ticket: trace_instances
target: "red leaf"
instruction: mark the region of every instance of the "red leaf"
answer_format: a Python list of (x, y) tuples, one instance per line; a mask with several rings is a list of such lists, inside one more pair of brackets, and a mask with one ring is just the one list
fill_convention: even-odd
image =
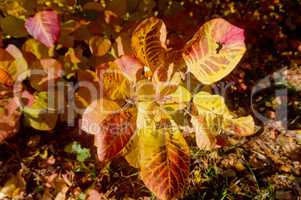
[(129, 112), (123, 111), (118, 113), (109, 115), (101, 124), (102, 129), (102, 133), (95, 135), (95, 146), (97, 147), (97, 151), (98, 157), (100, 161), (106, 161), (110, 160), (118, 154), (126, 145), (133, 134), (135, 130), (135, 117)]
[(60, 22), (58, 14), (54, 11), (41, 11), (34, 15), (36, 16), (30, 18), (26, 20), (25, 25), (26, 30), (27, 29), (28, 33), (48, 47), (52, 47), (58, 41), (60, 34)]

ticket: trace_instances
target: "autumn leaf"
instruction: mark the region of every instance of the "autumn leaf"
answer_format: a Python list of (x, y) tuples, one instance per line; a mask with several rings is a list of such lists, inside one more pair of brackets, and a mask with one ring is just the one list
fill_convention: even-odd
[(39, 91), (44, 91), (48, 89), (48, 86), (53, 85), (62, 77), (62, 64), (58, 61), (56, 59), (50, 58), (46, 58), (48, 59), (42, 59), (39, 61), (37, 60), (31, 64), (31, 71), (30, 82), (33, 88), (34, 88)]
[(169, 65), (168, 68), (161, 67), (156, 69), (154, 72), (152, 79), (152, 82), (154, 86), (156, 89), (156, 93), (159, 97), (163, 97), (174, 92), (177, 88), (181, 82), (183, 75), (181, 72), (176, 72), (174, 71), (174, 67), (173, 65)]
[(199, 148), (205, 150), (210, 150), (216, 148), (216, 136), (220, 135), (223, 131), (229, 133), (239, 136), (247, 136), (251, 135), (255, 133), (255, 124), (252, 116), (249, 116), (237, 118), (235, 115), (230, 112), (225, 103), (224, 98), (218, 95), (213, 95), (207, 92), (202, 92), (197, 93), (193, 98), (193, 102), (196, 107), (198, 114), (195, 116), (193, 116), (191, 121), (196, 133), (196, 141)]
[(171, 112), (183, 109), (187, 107), (190, 102), (191, 98), (191, 94), (190, 93), (184, 86), (180, 85), (179, 85), (176, 90), (172, 93), (165, 96), (163, 101), (162, 102), (164, 107), (167, 111), (171, 111)]
[(103, 121), (104, 120), (111, 114), (119, 110), (120, 106), (116, 103), (113, 101), (105, 99), (99, 99), (94, 101), (87, 107), (87, 108), (83, 114), (82, 119), (81, 129), (86, 132), (90, 134), (96, 135), (97, 134), (101, 134), (101, 128), (100, 126)]
[(32, 17), (27, 19), (25, 23), (25, 27), (30, 35), (31, 35), (36, 39), (38, 40), (46, 46), (49, 47), (53, 47), (58, 40), (60, 35), (60, 22), (58, 14), (54, 11), (49, 10), (47, 11), (41, 11), (37, 13)]
[(102, 162), (110, 161), (114, 157), (120, 152), (127, 143), (133, 134), (135, 130), (136, 122), (135, 111), (131, 109), (129, 110), (124, 110), (117, 105), (115, 102), (103, 99), (98, 99), (100, 100), (95, 101), (90, 105), (88, 107), (83, 114), (81, 129), (90, 134), (94, 134), (94, 142), (97, 149), (98, 158)]
[(90, 51), (91, 51), (93, 55), (98, 56), (103, 56), (108, 53), (111, 47), (111, 41), (108, 39), (98, 36), (92, 36), (94, 37), (90, 38), (89, 43)]
[[(82, 109), (86, 109), (93, 101), (102, 97), (101, 88), (101, 86), (98, 78), (95, 72), (90, 70), (79, 70), (76, 72), (79, 83), (79, 86), (75, 94), (75, 103), (77, 107), (78, 108)], [(90, 89), (93, 88), (93, 90)], [(82, 114), (82, 112), (79, 113)], [(88, 87), (86, 86), (89, 85)]]
[(17, 18), (13, 16), (7, 16), (3, 18), (0, 18), (0, 25), (3, 32), (4, 33), (13, 37), (19, 38), (20, 37), (26, 37), (28, 34), (25, 28), (24, 27), (24, 20)]
[(95, 146), (97, 147), (97, 151), (98, 157), (100, 161), (109, 161), (122, 151), (122, 150), (126, 145), (134, 133), (135, 131), (136, 121), (135, 112), (131, 111), (126, 111), (126, 110), (118, 113), (109, 115), (101, 124), (102, 132), (101, 134), (95, 135)]
[(56, 125), (57, 121), (57, 115), (54, 110), (49, 108), (48, 105), (48, 93), (46, 92), (38, 92), (34, 94), (34, 100), (32, 104), (32, 105), (25, 106), (23, 109), (25, 119), (25, 123), (29, 126), (35, 129), (42, 131), (49, 131), (54, 129)]
[(36, 40), (31, 38), (31, 39), (26, 40), (26, 41), (22, 47), (23, 52), (30, 53), (31, 53), (38, 59), (43, 59), (48, 58), (50, 57), (49, 50), (47, 47), (40, 42)]
[[(125, 73), (127, 69), (124, 64), (125, 63), (121, 63), (121, 61), (116, 61), (118, 62), (109, 62), (102, 65), (97, 68), (97, 75), (100, 81), (100, 82), (103, 86), (104, 95), (113, 100), (124, 100), (128, 98), (132, 93), (132, 89), (130, 80), (126, 77), (129, 75), (125, 74)], [(122, 71), (125, 70), (125, 72)]]
[(15, 135), (19, 129), (19, 120), (21, 116), (21, 113), (17, 102), (15, 98), (12, 98), (8, 99), (0, 99), (0, 143), (1, 143), (6, 139)]
[(180, 196), (182, 193), (188, 180), (189, 170), (189, 148), (182, 134), (177, 127), (177, 125), (171, 119), (165, 118), (161, 118), (158, 122), (153, 122), (147, 126), (139, 130), (139, 137), (140, 147), (139, 151), (140, 157), (140, 167), (142, 180), (149, 189), (160, 199), (172, 199)]
[(253, 117), (251, 116), (242, 117), (236, 118), (229, 116), (230, 117), (225, 117), (223, 121), (223, 128), (225, 132), (230, 133), (234, 135), (243, 136), (249, 136), (254, 134), (255, 132), (255, 126)]
[(160, 199), (172, 199), (178, 197), (182, 194), (184, 187), (188, 180), (189, 170), (189, 148), (182, 134), (179, 130), (175, 122), (163, 111), (154, 103), (150, 102), (142, 102), (137, 105), (138, 109), (137, 124), (137, 132), (126, 147), (124, 152), (126, 160), (133, 166), (139, 168), (142, 179), (146, 186)]
[(8, 69), (8, 71), (14, 80), (15, 81), (21, 82), (27, 78), (29, 74), (28, 68), (28, 64), (22, 52), (17, 46), (11, 44), (7, 46), (6, 50), (14, 59), (14, 60), (11, 64)]
[(10, 87), (12, 86), (14, 82), (12, 77), (9, 73), (9, 72), (5, 70), (0, 68), (0, 84), (3, 84), (5, 86)]
[(4, 49), (0, 48), (0, 69), (2, 69), (8, 71), (10, 64), (13, 62), (14, 58)]
[(151, 17), (146, 19), (139, 24), (136, 28), (132, 34), (131, 44), (137, 58), (145, 65), (149, 67), (154, 71), (157, 67), (164, 67), (165, 63), (166, 42), (167, 32), (166, 27), (163, 21), (155, 17)]
[(133, 83), (135, 83), (137, 79), (137, 75), (138, 71), (142, 69), (143, 67), (143, 66), (135, 57), (124, 55), (126, 56), (122, 56), (114, 61), (118, 66), (127, 78), (127, 79)]
[(209, 21), (204, 24), (195, 34), (192, 39), (188, 42), (184, 48), (183, 57), (187, 66), (189, 71), (202, 83), (208, 85), (220, 80), (229, 74), (235, 67), (238, 63), (242, 57), (246, 49), (244, 42), (244, 31), (221, 18), (217, 18)]

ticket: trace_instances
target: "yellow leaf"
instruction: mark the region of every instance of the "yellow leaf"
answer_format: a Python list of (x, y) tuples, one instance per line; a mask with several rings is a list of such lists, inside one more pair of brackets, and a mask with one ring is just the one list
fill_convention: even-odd
[(255, 132), (255, 125), (254, 120), (252, 116), (245, 116), (247, 117), (233, 118), (229, 118), (225, 117), (223, 121), (223, 128), (225, 132), (240, 136), (249, 136), (254, 134)]
[(182, 134), (177, 127), (177, 126), (170, 118), (161, 118), (159, 122), (153, 123), (139, 131), (140, 145), (140, 161), (141, 177), (146, 186), (159, 198), (168, 200), (180, 197), (188, 180), (189, 172), (189, 148)]
[(93, 101), (87, 108), (84, 112), (82, 118), (82, 122), (81, 129), (86, 132), (90, 134), (96, 135), (97, 134), (101, 134), (101, 123), (106, 119), (109, 114), (115, 113), (120, 109), (119, 105), (113, 101), (105, 99), (100, 99)]
[(44, 131), (49, 131), (54, 129), (56, 125), (57, 119), (58, 118), (56, 112), (53, 108), (49, 108), (48, 105), (48, 93), (46, 92), (38, 92), (34, 94), (34, 100), (31, 106), (25, 106), (23, 110), (26, 124), (37, 130)]
[(10, 73), (14, 80), (22, 81), (26, 79), (29, 74), (28, 65), (27, 61), (26, 60), (23, 55), (22, 51), (19, 48), (12, 44), (10, 44), (6, 49), (7, 52), (15, 59), (11, 65), (9, 66), (8, 71)]
[(221, 18), (217, 18), (209, 21), (204, 24), (196, 33), (193, 37), (186, 45), (183, 52), (183, 57), (187, 66), (189, 71), (202, 83), (208, 85), (220, 80), (229, 74), (235, 67), (238, 63), (242, 57), (246, 49), (244, 42), (244, 31)]
[(202, 91), (193, 96), (193, 103), (195, 104), (199, 114), (205, 112), (206, 112), (218, 115), (223, 115), (229, 113), (229, 111), (225, 104), (224, 99), (222, 96), (217, 95), (213, 95), (207, 92)]
[(146, 19), (139, 24), (134, 31), (132, 35), (131, 44), (136, 56), (145, 65), (151, 68), (152, 71), (159, 67), (165, 67), (166, 40), (167, 32), (166, 27), (163, 21), (154, 17)]
[(191, 121), (193, 126), (195, 130), (196, 138), (196, 142), (198, 147), (203, 150), (211, 150), (215, 148), (216, 146), (216, 137), (221, 131), (221, 117), (211, 115), (205, 117), (201, 116), (192, 117)]
[(134, 137), (129, 143), (127, 147), (126, 158), (131, 165), (135, 167), (139, 167), (141, 171), (141, 177), (146, 186), (160, 199), (171, 199), (179, 197), (182, 194), (184, 187), (188, 180), (189, 170), (189, 148), (182, 134), (179, 130), (176, 124), (167, 113), (166, 113), (153, 103), (149, 102), (138, 103), (137, 130), (136, 134)]
[(101, 83), (102, 83), (104, 92), (107, 97), (113, 100), (124, 100), (128, 98), (132, 93), (133, 87), (131, 87), (131, 83), (119, 66), (116, 62), (110, 62), (103, 65), (106, 67), (100, 68), (98, 69), (97, 74), (99, 78)]
[(0, 69), (2, 69), (6, 71), (10, 70), (9, 69), (9, 67), (14, 60), (14, 58), (4, 49), (0, 48)]
[(165, 98), (164, 105), (165, 109), (172, 111), (180, 110), (186, 108), (191, 99), (191, 95), (189, 91), (184, 87), (180, 85), (179, 85), (176, 90), (176, 91), (168, 95), (167, 94)]
[(22, 48), (23, 51), (26, 52), (32, 53), (38, 59), (48, 58), (50, 57), (49, 50), (47, 47), (38, 41), (34, 39), (28, 39), (24, 44)]
[(220, 134), (223, 131), (227, 133), (231, 133), (240, 136), (247, 136), (251, 135), (255, 133), (255, 124), (253, 118), (250, 116), (242, 117), (238, 118), (230, 112), (225, 103), (224, 98), (218, 95), (213, 95), (209, 93), (201, 91), (193, 97), (193, 102), (196, 107), (197, 111), (197, 115), (192, 117), (192, 123), (195, 130), (197, 144), (200, 149), (210, 150), (216, 147), (216, 136)]

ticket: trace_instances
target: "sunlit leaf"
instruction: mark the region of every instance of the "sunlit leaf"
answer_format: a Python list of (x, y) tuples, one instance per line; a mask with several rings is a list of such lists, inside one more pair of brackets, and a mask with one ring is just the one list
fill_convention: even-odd
[(255, 132), (255, 125), (254, 120), (252, 116), (248, 116), (244, 117), (235, 118), (231, 117), (225, 117), (223, 121), (223, 128), (225, 132), (240, 136), (249, 136), (254, 134)]
[(129, 110), (127, 109), (125, 110), (119, 107), (119, 105), (112, 101), (103, 99), (98, 99), (100, 100), (95, 101), (90, 105), (88, 107), (83, 114), (81, 129), (90, 134), (93, 134), (95, 139), (95, 146), (97, 147), (97, 151), (98, 157), (100, 161), (105, 162), (110, 160), (114, 157), (122, 150), (129, 140), (135, 131), (136, 117), (135, 111), (131, 109)]
[(143, 66), (136, 58), (129, 56), (125, 56), (127, 55), (123, 56), (122, 56), (114, 61), (119, 67), (127, 78), (129, 80), (133, 83), (137, 82), (136, 81), (138, 71), (142, 69), (143, 67)]
[(27, 19), (25, 23), (25, 27), (30, 35), (31, 35), (42, 43), (48, 47), (50, 47), (54, 46), (57, 41), (58, 41), (60, 33), (60, 22), (58, 14), (54, 11), (53, 11), (47, 10), (49, 11), (41, 11), (35, 14), (35, 16)]
[(119, 56), (127, 55), (131, 55), (133, 54), (133, 50), (131, 46), (131, 38), (129, 33), (127, 29), (126, 31), (122, 31), (119, 36), (115, 39), (116, 47), (118, 55)]
[(223, 132), (230, 133), (239, 136), (247, 136), (251, 135), (255, 133), (255, 124), (253, 118), (249, 116), (237, 118), (235, 115), (230, 112), (226, 105), (223, 97), (218, 95), (213, 95), (207, 92), (200, 92), (193, 97), (193, 102), (197, 110), (197, 115), (192, 117), (192, 123), (195, 130), (197, 144), (200, 149), (210, 150), (216, 147), (216, 137)]
[[(125, 74), (116, 62), (110, 62), (98, 67), (97, 72), (100, 82), (103, 86), (104, 94), (112, 100), (121, 99), (125, 100), (126, 99), (131, 95), (133, 89), (130, 84), (130, 81)], [(119, 65), (122, 67), (124, 67), (124, 65)]]
[(135, 94), (137, 101), (142, 102), (146, 102), (150, 101), (150, 102), (154, 101), (157, 95), (157, 91), (156, 88), (153, 83), (149, 80), (141, 80), (136, 83)]
[(212, 115), (203, 116), (205, 115), (198, 115), (200, 116), (192, 117), (191, 121), (195, 131), (196, 138), (196, 142), (198, 147), (203, 150), (211, 150), (217, 147), (216, 142), (216, 136), (220, 134), (221, 133), (222, 119), (220, 116)]
[(174, 67), (176, 70), (185, 72), (186, 68), (186, 65), (182, 55), (183, 51), (182, 49), (180, 50), (171, 50), (166, 53), (166, 62), (174, 65)]
[(157, 68), (154, 72), (154, 74), (152, 78), (152, 84), (153, 82), (155, 89), (156, 87), (156, 92), (158, 96), (163, 97), (174, 92), (176, 90), (180, 83), (182, 78), (182, 73), (178, 72), (175, 72), (174, 69), (173, 65), (170, 65), (167, 69), (163, 67)]
[(184, 49), (183, 56), (189, 71), (203, 84), (211, 84), (215, 82), (220, 80), (231, 72), (235, 67), (238, 63), (242, 57), (246, 49), (244, 42), (244, 33), (243, 29), (241, 29), (231, 24), (225, 20), (220, 18), (217, 18), (205, 23), (197, 32), (193, 37), (186, 45)]
[(119, 112), (115, 114), (108, 115), (106, 119), (102, 122), (101, 126), (102, 132), (99, 134), (95, 135), (95, 146), (97, 147), (97, 151), (98, 157), (100, 161), (109, 161), (114, 157), (121, 152), (121, 151), (126, 145), (134, 133), (136, 124), (136, 117), (135, 110), (125, 110)]
[(158, 121), (150, 124), (139, 131), (140, 153), (140, 166), (142, 179), (145, 184), (155, 195), (161, 199), (173, 199), (180, 196), (182, 193), (188, 180), (189, 172), (189, 148), (182, 134), (178, 129), (176, 124), (171, 120), (167, 118), (162, 118)]
[(125, 156), (127, 160), (131, 165), (140, 169), (142, 179), (147, 187), (160, 199), (172, 199), (180, 196), (183, 191), (185, 183), (188, 181), (189, 169), (189, 148), (182, 134), (173, 120), (165, 113), (160, 110), (154, 103), (148, 102), (143, 102), (138, 104), (137, 129), (136, 135), (131, 140), (126, 147)]
[(143, 64), (149, 67), (154, 71), (157, 67), (164, 67), (165, 63), (166, 42), (167, 32), (166, 27), (163, 21), (155, 17), (151, 17), (143, 21), (137, 26), (132, 35), (131, 43), (135, 53), (138, 59), (140, 59)]
[(150, 114), (153, 107), (153, 103), (149, 101), (145, 102), (141, 102), (137, 103), (137, 115), (136, 126), (137, 130), (135, 134), (131, 139), (126, 146), (123, 151), (123, 153), (126, 159), (130, 165), (136, 168), (140, 168), (140, 140), (140, 136), (139, 131), (140, 133), (142, 129), (150, 124), (151, 124), (153, 119), (149, 117), (149, 113)]
[(30, 106), (25, 106), (23, 109), (24, 114), (26, 123), (33, 128), (42, 131), (49, 131), (54, 129), (56, 125), (57, 119), (57, 115), (54, 110), (49, 108), (48, 105), (48, 93), (46, 92), (42, 92), (34, 94), (34, 101), (32, 105)]
[(99, 99), (92, 102), (83, 113), (82, 120), (81, 129), (87, 133), (94, 135), (101, 134), (101, 125), (104, 120), (110, 115), (113, 113), (117, 112), (120, 108), (118, 104), (113, 101), (104, 99)]
[(164, 99), (163, 103), (166, 110), (170, 111), (174, 111), (186, 108), (191, 99), (191, 95), (189, 91), (184, 87), (180, 85), (179, 85), (176, 90), (176, 91), (170, 94), (165, 96)]

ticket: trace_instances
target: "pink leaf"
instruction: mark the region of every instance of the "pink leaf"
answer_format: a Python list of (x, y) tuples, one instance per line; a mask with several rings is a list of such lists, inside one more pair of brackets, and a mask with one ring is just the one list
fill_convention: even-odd
[(60, 34), (60, 22), (58, 14), (54, 11), (48, 11), (50, 10), (46, 11), (41, 11), (34, 15), (36, 16), (30, 18), (26, 20), (25, 25), (25, 27), (30, 35), (31, 35), (42, 43), (48, 47), (52, 47), (58, 41)]
[(136, 82), (136, 76), (138, 71), (143, 68), (143, 66), (136, 58), (129, 56), (125, 56), (127, 55), (123, 56), (122, 56), (114, 61), (125, 74), (129, 80)]

